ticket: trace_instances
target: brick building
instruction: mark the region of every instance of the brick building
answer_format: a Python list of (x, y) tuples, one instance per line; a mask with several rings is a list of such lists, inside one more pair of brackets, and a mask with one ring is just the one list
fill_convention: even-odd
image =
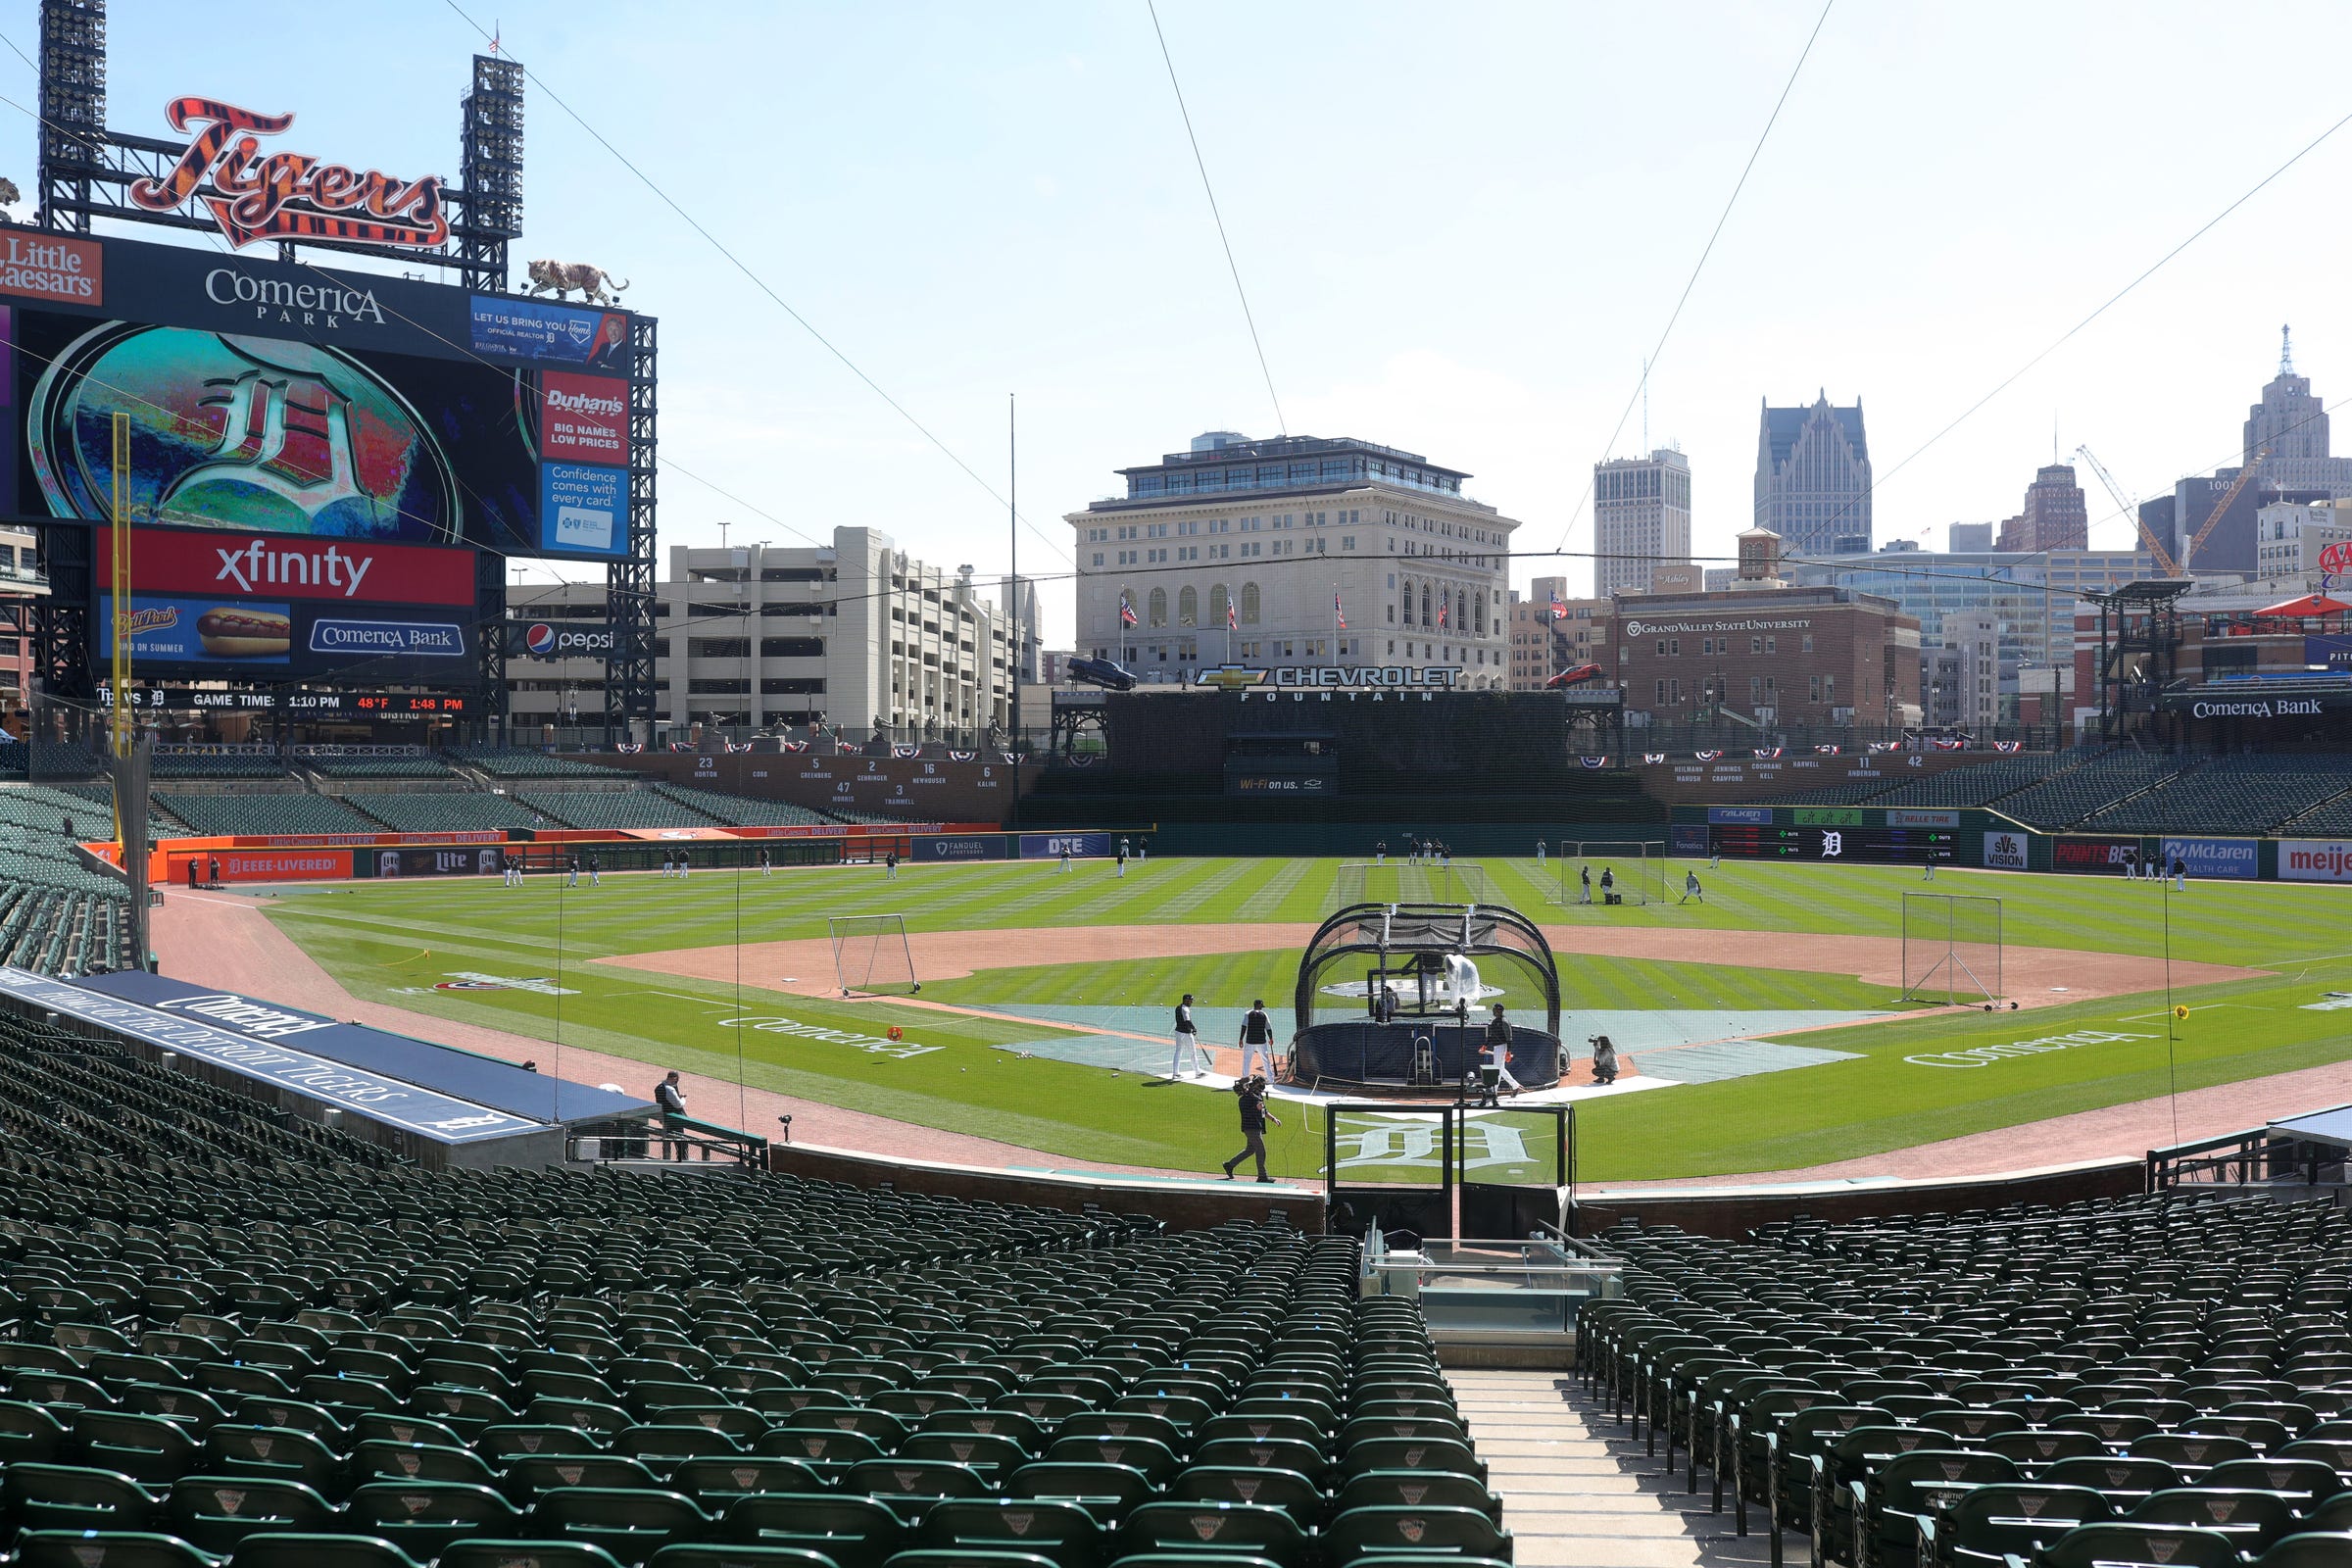
[(1625, 694), (1627, 720), (1637, 725), (1712, 721), (1725, 710), (1759, 724), (1917, 724), (1921, 719), (1920, 623), (1888, 599), (1833, 587), (1761, 588), (1617, 597), (1613, 675)]
[[(1538, 692), (1554, 673), (1587, 662), (1605, 662), (1610, 601), (1604, 598), (1568, 598), (1565, 577), (1534, 578), (1526, 597), (1513, 590), (1508, 610), (1508, 690)], [(1555, 613), (1555, 602), (1564, 613)]]

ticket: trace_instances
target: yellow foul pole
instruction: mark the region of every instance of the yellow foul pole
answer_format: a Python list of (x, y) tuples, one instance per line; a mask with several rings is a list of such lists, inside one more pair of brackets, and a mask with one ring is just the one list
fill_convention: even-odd
[[(113, 601), (112, 655), (112, 734), (114, 755), (119, 759), (129, 757), (133, 742), (130, 699), (132, 613), (129, 526), (131, 512), (129, 492), (131, 420), (126, 413), (117, 413), (112, 421), (113, 494), (111, 585)], [(116, 821), (118, 843), (124, 843), (119, 790)]]

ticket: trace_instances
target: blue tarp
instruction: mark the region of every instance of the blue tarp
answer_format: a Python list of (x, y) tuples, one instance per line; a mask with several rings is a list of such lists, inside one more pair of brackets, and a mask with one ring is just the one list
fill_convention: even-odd
[(2344, 1105), (2295, 1118), (2271, 1123), (2269, 1130), (2273, 1135), (2302, 1139), (2352, 1150), (2352, 1105)]
[(542, 1124), (566, 1124), (644, 1115), (655, 1108), (650, 1101), (613, 1093), (432, 1043), (172, 978), (133, 970), (74, 980), (74, 985), (251, 1039), (290, 1048)]

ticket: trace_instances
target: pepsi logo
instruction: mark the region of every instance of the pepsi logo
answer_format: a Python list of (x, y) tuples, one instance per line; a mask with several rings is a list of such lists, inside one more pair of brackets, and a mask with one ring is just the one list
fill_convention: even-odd
[(556, 642), (555, 629), (544, 623), (535, 623), (529, 627), (526, 636), (526, 645), (530, 654), (543, 657), (553, 652)]

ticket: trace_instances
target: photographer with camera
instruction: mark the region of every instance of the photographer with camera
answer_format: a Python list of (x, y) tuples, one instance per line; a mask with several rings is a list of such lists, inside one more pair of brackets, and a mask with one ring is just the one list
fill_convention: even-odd
[(1592, 1064), (1593, 1082), (1605, 1086), (1613, 1084), (1620, 1072), (1616, 1049), (1607, 1035), (1590, 1036), (1588, 1043), (1592, 1049)]
[(1254, 1156), (1258, 1183), (1270, 1183), (1272, 1179), (1267, 1172), (1264, 1128), (1269, 1121), (1280, 1127), (1280, 1118), (1272, 1116), (1266, 1105), (1268, 1087), (1266, 1077), (1259, 1075), (1237, 1080), (1234, 1090), (1238, 1099), (1241, 1128), (1245, 1138), (1245, 1149), (1223, 1164), (1224, 1179), (1233, 1181), (1235, 1166)]

